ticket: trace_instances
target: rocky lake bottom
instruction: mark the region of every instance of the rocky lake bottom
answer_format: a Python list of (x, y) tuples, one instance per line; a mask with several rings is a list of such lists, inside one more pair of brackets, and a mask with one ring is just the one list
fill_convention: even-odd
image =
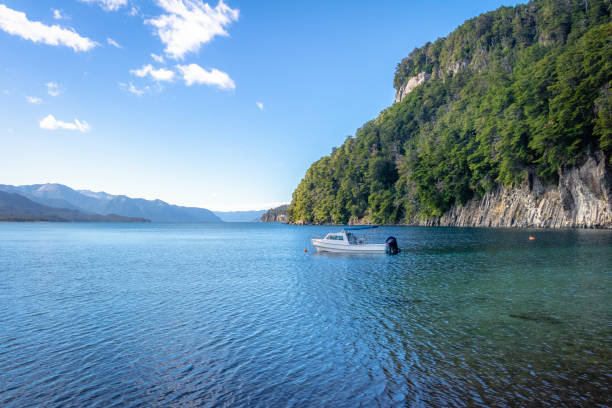
[(391, 227), (375, 229), (369, 239), (382, 242), (388, 235), (396, 236), (403, 251), (398, 256), (321, 254), (312, 251), (310, 236), (338, 230), (332, 227), (267, 224), (105, 224), (3, 223), (0, 227), (0, 401), (1, 407), (62, 406), (606, 406), (612, 399), (612, 231)]

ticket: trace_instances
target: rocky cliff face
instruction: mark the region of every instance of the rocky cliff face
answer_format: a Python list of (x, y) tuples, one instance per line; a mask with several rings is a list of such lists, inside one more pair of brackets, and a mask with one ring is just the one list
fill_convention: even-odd
[(464, 205), (456, 205), (439, 219), (429, 219), (418, 224), (430, 226), (516, 227), (555, 228), (577, 227), (582, 228), (612, 228), (612, 173), (607, 165), (605, 156), (600, 152), (588, 158), (586, 162), (580, 166), (559, 171), (559, 181), (557, 186), (544, 185), (536, 176), (530, 176), (530, 182), (517, 189), (498, 187), (485, 195), (480, 199), (473, 199)]
[(269, 210), (264, 214), (262, 215), (261, 220), (263, 222), (276, 222), (287, 223), (289, 220), (287, 212), (289, 205), (282, 205), (280, 206)]
[(430, 79), (430, 75), (425, 72), (422, 72), (412, 77), (403, 85), (397, 89), (395, 99), (395, 103), (401, 102), (414, 88)]

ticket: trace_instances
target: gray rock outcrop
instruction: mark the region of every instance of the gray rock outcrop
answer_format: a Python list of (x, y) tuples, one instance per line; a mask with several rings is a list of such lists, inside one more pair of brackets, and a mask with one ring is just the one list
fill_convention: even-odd
[(281, 206), (271, 209), (261, 216), (261, 222), (275, 222), (288, 223), (289, 221), (287, 212), (289, 205), (281, 205)]
[(421, 222), (420, 225), (437, 226), (511, 227), (560, 228), (612, 228), (612, 173), (603, 154), (599, 152), (590, 156), (581, 166), (559, 170), (559, 180), (556, 186), (546, 185), (534, 175), (529, 176), (529, 181), (519, 188), (510, 188), (499, 186), (479, 199), (472, 199), (464, 205), (455, 205), (439, 219), (431, 219)]
[(430, 79), (430, 73), (422, 72), (408, 79), (405, 84), (397, 89), (395, 99), (395, 103), (401, 102), (414, 88)]

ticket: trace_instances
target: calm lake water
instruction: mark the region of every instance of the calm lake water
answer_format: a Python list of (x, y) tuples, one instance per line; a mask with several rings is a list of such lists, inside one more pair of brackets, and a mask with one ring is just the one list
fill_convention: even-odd
[(0, 407), (52, 406), (243, 406), (266, 407), (483, 406), (532, 405), (553, 406), (607, 406), (612, 398), (612, 231), (562, 231), (387, 227), (374, 230), (374, 239), (396, 236), (403, 251), (400, 255), (329, 255), (313, 253), (309, 240), (312, 235), (338, 230), (333, 227), (299, 227), (274, 224), (0, 224)]

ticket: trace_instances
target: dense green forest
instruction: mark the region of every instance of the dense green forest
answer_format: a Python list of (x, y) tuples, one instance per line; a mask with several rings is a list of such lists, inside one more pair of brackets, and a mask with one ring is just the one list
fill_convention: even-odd
[(441, 216), (455, 203), (464, 203), (472, 197), (478, 197), (498, 185), (517, 186), (525, 182), (529, 174), (535, 174), (547, 182), (555, 183), (560, 167), (577, 165), (591, 152), (603, 150), (610, 159), (612, 151), (612, 0), (536, 0), (516, 7), (504, 7), (467, 21), (448, 36), (414, 50), (396, 68), (394, 86), (398, 90), (412, 77), (420, 73), (428, 74), (429, 79), (362, 127), (341, 146), (312, 165), (295, 191), (289, 213), (291, 222), (318, 223), (345, 223), (359, 219), (374, 223), (410, 223), (421, 219)]

